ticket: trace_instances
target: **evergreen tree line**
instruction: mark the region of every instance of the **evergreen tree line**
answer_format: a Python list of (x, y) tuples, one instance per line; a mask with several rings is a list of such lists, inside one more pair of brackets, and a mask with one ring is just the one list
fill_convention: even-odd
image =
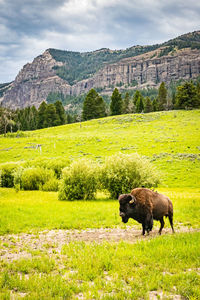
[(116, 115), (132, 113), (147, 113), (156, 111), (160, 111), (176, 109), (187, 109), (200, 108), (200, 82), (194, 83), (191, 81), (178, 86), (175, 92), (170, 95), (164, 82), (161, 83), (159, 88), (157, 97), (153, 98), (143, 97), (140, 91), (137, 89), (132, 99), (127, 91), (123, 99), (117, 88), (115, 88), (112, 94), (110, 101), (110, 106), (106, 108), (106, 105), (102, 97), (93, 89), (90, 90), (85, 98), (83, 105), (82, 119), (85, 120), (100, 118), (109, 115)]
[(57, 101), (53, 104), (47, 104), (43, 101), (37, 110), (35, 106), (29, 107), (22, 109), (18, 109), (14, 111), (1, 107), (0, 108), (0, 133), (14, 132), (20, 130), (26, 131), (27, 130), (34, 130), (49, 127), (61, 125), (65, 124), (67, 121), (67, 117), (63, 106), (60, 101)]
[(37, 110), (34, 106), (22, 109), (18, 109), (15, 111), (1, 107), (0, 108), (0, 134), (5, 134), (8, 132), (14, 132), (20, 130), (26, 131), (61, 125), (68, 123), (77, 122), (104, 117), (110, 115), (116, 115), (132, 113), (146, 113), (158, 111), (177, 109), (187, 109), (200, 108), (200, 82), (189, 81), (184, 83), (171, 92), (167, 88), (164, 82), (161, 83), (156, 98), (144, 97), (141, 92), (137, 89), (132, 98), (127, 91), (123, 98), (122, 96), (117, 88), (115, 88), (110, 99), (110, 104), (106, 105), (104, 99), (99, 95), (95, 89), (91, 89), (86, 96), (83, 103), (83, 108), (82, 115), (66, 115), (64, 108), (61, 101), (58, 101), (48, 104), (43, 101)]

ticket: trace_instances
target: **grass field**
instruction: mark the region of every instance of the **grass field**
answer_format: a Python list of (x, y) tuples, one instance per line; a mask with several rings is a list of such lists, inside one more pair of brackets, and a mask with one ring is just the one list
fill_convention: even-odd
[[(79, 229), (109, 227), (121, 226), (124, 227), (119, 216), (119, 205), (117, 200), (103, 199), (99, 198), (93, 201), (75, 201), (71, 202), (67, 201), (58, 201), (56, 192), (26, 191), (21, 191), (16, 193), (14, 189), (4, 189), (0, 189), (0, 210), (1, 214), (0, 229), (0, 234), (26, 232), (37, 232), (46, 229)], [(200, 189), (189, 189), (185, 190), (180, 188), (175, 188), (168, 189), (159, 189), (159, 191), (169, 196), (172, 201), (174, 206), (174, 217), (175, 227), (182, 225), (194, 228), (200, 228), (200, 220), (199, 216), (200, 212)], [(133, 224), (137, 225), (138, 223), (130, 219), (128, 224)], [(168, 219), (165, 225), (169, 226)], [(155, 222), (155, 224), (159, 225), (159, 222)]]
[[(109, 242), (103, 240), (90, 242), (80, 241), (74, 241), (58, 246), (56, 239), (41, 243), (40, 231), (56, 229), (85, 231), (100, 228), (118, 228), (122, 229), (130, 228), (120, 222), (118, 201), (111, 199), (102, 194), (97, 194), (97, 200), (89, 201), (58, 201), (57, 192), (27, 191), (21, 191), (17, 192), (13, 189), (0, 188), (0, 266), (1, 270), (0, 279), (0, 299), (45, 299), (167, 299), (200, 299), (200, 189), (200, 110), (194, 111), (179, 111), (111, 117), (87, 122), (46, 129), (0, 137), (0, 163), (11, 161), (25, 161), (39, 157), (58, 158), (63, 156), (71, 160), (87, 156), (102, 162), (106, 156), (117, 152), (130, 153), (136, 152), (143, 156), (148, 157), (160, 172), (162, 182), (157, 190), (167, 195), (172, 200), (174, 207), (174, 219), (176, 234), (154, 235), (131, 241)], [(130, 219), (127, 225), (141, 231), (141, 225)], [(154, 233), (158, 230), (159, 222), (154, 222)], [(26, 236), (29, 241), (28, 246), (22, 243)], [(38, 144), (42, 144), (41, 150), (34, 147)], [(181, 228), (185, 228), (186, 233), (179, 233)], [(169, 228), (169, 223), (167, 219), (165, 227)]]
[[(200, 167), (200, 109), (193, 111), (179, 111), (161, 112), (146, 114), (136, 114), (111, 117), (80, 123), (73, 124), (18, 134), (14, 133), (6, 137), (0, 136), (0, 163), (11, 161), (24, 161), (33, 159), (37, 157), (45, 157), (52, 158), (65, 157), (70, 159), (70, 160), (85, 156), (99, 161), (103, 161), (105, 157), (120, 151), (124, 153), (131, 153), (136, 152), (139, 154), (147, 157), (157, 166), (161, 173), (162, 185), (169, 187), (199, 187)], [(35, 148), (37, 144), (42, 145), (41, 148)]]
[(1, 289), (0, 296), (1, 299), (10, 299), (10, 294), (15, 299), (57, 299), (148, 299), (151, 294), (156, 292), (159, 300), (164, 294), (164, 299), (176, 299), (174, 295), (179, 295), (185, 298), (181, 299), (199, 299), (200, 295), (199, 286), (199, 254), (200, 233), (194, 233), (192, 234), (181, 234), (173, 236), (162, 236), (148, 241), (142, 241), (132, 244), (123, 242), (117, 243), (109, 243), (105, 242), (100, 244), (95, 243), (75, 242), (64, 245), (60, 254), (55, 252), (49, 256), (47, 250), (42, 252), (38, 251), (32, 252), (32, 257), (28, 259), (21, 258), (12, 262), (5, 262), (1, 264), (2, 270), (0, 282)]

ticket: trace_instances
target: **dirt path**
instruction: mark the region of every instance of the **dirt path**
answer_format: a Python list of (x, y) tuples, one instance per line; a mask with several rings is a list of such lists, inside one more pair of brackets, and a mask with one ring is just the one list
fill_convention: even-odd
[[(48, 230), (40, 232), (37, 234), (14, 234), (10, 235), (0, 236), (0, 259), (10, 260), (10, 261), (21, 258), (30, 257), (32, 256), (31, 252), (35, 250), (43, 251), (48, 252), (48, 254), (56, 253), (60, 253), (64, 244), (74, 241), (96, 242), (99, 243), (106, 241), (112, 242), (127, 241), (133, 243), (137, 242), (139, 240), (144, 240), (151, 239), (158, 236), (158, 229), (154, 229), (149, 236), (141, 236), (141, 230), (139, 230), (134, 227), (128, 227), (128, 225), (126, 229), (116, 228), (106, 228), (81, 230)], [(180, 226), (178, 230), (177, 228), (175, 233), (200, 231), (199, 229), (194, 229), (182, 226)], [(170, 228), (164, 228), (162, 235), (168, 234), (172, 234)]]

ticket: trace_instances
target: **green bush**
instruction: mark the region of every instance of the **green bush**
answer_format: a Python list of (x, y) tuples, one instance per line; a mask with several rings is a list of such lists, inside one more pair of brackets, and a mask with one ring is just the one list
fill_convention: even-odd
[(45, 183), (44, 184), (42, 187), (42, 190), (45, 191), (58, 191), (59, 184), (59, 180), (56, 178), (51, 178)]
[(14, 186), (14, 173), (15, 169), (19, 167), (19, 163), (14, 163), (10, 162), (12, 163), (5, 163), (0, 165), (0, 172), (1, 180), (0, 178), (1, 187), (6, 187), (10, 188)]
[(59, 200), (79, 200), (83, 199), (86, 200), (94, 198), (94, 195), (97, 189), (97, 181), (98, 165), (91, 161), (86, 159), (82, 159), (73, 162), (70, 167), (63, 169), (62, 181), (59, 190)]
[[(44, 185), (44, 189), (45, 187), (45, 183), (47, 186), (47, 182), (51, 182), (52, 181), (56, 179), (54, 174), (53, 170), (46, 169), (41, 167), (34, 167), (32, 168), (28, 168), (24, 169), (21, 173), (20, 178), (18, 178), (18, 185), (20, 182), (20, 188), (24, 190), (42, 190)], [(49, 183), (48, 190), (52, 190), (50, 188), (50, 183)], [(53, 189), (55, 186), (55, 182), (53, 185)], [(16, 180), (17, 182), (17, 177)]]
[(100, 179), (101, 185), (103, 189), (107, 189), (110, 193), (111, 197), (116, 198), (121, 194), (125, 193), (129, 193), (133, 188), (144, 186), (145, 187), (149, 187), (156, 186), (159, 182), (158, 175), (156, 171), (149, 161), (140, 157), (139, 155), (135, 154), (124, 154), (120, 153), (106, 158), (105, 163), (102, 165), (100, 173)]
[(21, 189), (21, 180), (22, 174), (24, 170), (24, 168), (20, 166), (20, 167), (13, 172), (14, 178), (14, 187), (17, 192)]
[(25, 166), (28, 167), (42, 167), (48, 169), (50, 169), (54, 171), (57, 178), (61, 178), (62, 173), (62, 169), (68, 166), (70, 163), (69, 159), (68, 159), (64, 157), (61, 157), (57, 158), (39, 158), (26, 162)]

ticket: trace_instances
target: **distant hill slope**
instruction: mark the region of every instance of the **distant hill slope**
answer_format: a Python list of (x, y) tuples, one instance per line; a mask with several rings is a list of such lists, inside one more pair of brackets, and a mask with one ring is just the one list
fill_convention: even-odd
[(79, 95), (87, 92), (92, 88), (98, 88), (103, 92), (110, 93), (115, 86), (130, 88), (157, 87), (160, 82), (164, 81), (167, 83), (181, 79), (192, 79), (198, 77), (200, 73), (200, 31), (186, 34), (164, 43), (150, 46), (136, 46), (123, 50), (112, 50), (104, 48), (96, 51), (84, 53), (51, 49), (46, 50), (43, 54), (35, 58), (33, 62), (26, 64), (19, 73), (9, 89), (4, 92), (1, 100), (3, 105), (16, 109), (32, 105), (38, 107), (40, 103), (46, 99), (50, 92), (58, 92), (67, 95)]
[(13, 162), (33, 161), (37, 159), (41, 161), (48, 159), (53, 161), (56, 159), (60, 160), (64, 159), (75, 160), (79, 158), (86, 157), (99, 161), (104, 161), (105, 157), (120, 152), (128, 154), (135, 153), (149, 158), (152, 162), (161, 172), (162, 183), (168, 186), (185, 187), (199, 187), (200, 167), (200, 110), (194, 110), (192, 111), (172, 111), (158, 112), (146, 114), (133, 114), (110, 117), (82, 122), (81, 126), (77, 123), (54, 127), (33, 131), (17, 133), (11, 133), (6, 137), (0, 135), (0, 163)]

